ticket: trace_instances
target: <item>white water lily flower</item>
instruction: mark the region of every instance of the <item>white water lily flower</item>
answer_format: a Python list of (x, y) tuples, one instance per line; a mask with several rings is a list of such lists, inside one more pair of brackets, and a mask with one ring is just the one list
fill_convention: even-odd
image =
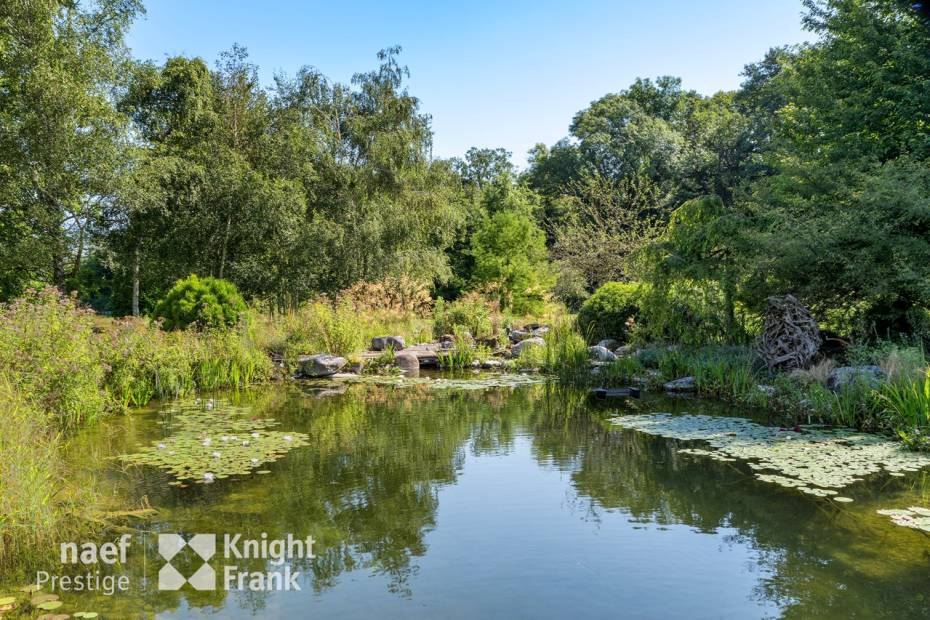
[(212, 442), (210, 438), (207, 438), (203, 440), (202, 445), (207, 446), (209, 446), (211, 443)]
[(211, 455), (215, 458), (220, 458), (221, 454), (219, 453), (221, 452), (215, 451)]
[(211, 472), (208, 472), (204, 473), (204, 480), (209, 483), (214, 481), (215, 477), (215, 475)]

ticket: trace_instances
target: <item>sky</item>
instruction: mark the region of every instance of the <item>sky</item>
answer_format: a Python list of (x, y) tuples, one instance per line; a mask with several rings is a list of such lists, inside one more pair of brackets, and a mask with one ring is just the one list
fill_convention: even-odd
[(624, 89), (637, 77), (680, 76), (685, 87), (706, 94), (738, 87), (743, 65), (760, 59), (769, 48), (813, 39), (800, 26), (801, 0), (564, 0), (447, 2), (350, 0), (321, 2), (292, 0), (146, 0), (146, 13), (132, 26), (127, 41), (135, 57), (160, 62), (173, 55), (199, 56), (212, 65), (219, 53), (237, 43), (246, 47), (266, 86), (277, 73), (293, 74), (304, 65), (314, 66), (334, 81), (348, 82), (354, 73), (374, 69), (378, 50), (397, 44), (404, 48), (400, 61), (410, 69), (409, 90), (432, 117), (435, 157), (461, 156), (470, 146), (508, 149), (518, 167), (526, 164), (526, 152), (539, 141), (550, 145), (567, 135), (572, 116), (603, 95)]

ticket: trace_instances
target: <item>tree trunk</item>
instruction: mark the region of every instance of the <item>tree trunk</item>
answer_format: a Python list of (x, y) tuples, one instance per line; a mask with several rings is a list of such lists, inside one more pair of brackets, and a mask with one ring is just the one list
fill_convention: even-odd
[(226, 226), (223, 241), (222, 243), (221, 258), (218, 277), (223, 280), (227, 253), (227, 249), (231, 226), (231, 216), (227, 216), (226, 222)]
[(140, 316), (139, 301), (140, 279), (139, 280), (140, 262), (140, 256), (139, 249), (137, 246), (134, 252), (132, 272), (132, 315), (136, 317)]

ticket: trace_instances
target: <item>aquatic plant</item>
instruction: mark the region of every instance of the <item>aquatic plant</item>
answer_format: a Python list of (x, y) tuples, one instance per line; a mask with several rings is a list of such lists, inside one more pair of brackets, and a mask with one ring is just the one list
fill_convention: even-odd
[(930, 509), (924, 507), (912, 506), (906, 509), (880, 509), (875, 512), (881, 515), (890, 517), (891, 522), (900, 526), (920, 530), (924, 532), (930, 532)]
[(247, 475), (251, 473), (262, 473), (261, 467), (282, 457), (294, 448), (307, 445), (308, 435), (269, 430), (278, 424), (275, 420), (252, 417), (250, 408), (234, 406), (227, 402), (195, 401), (191, 403), (174, 403), (164, 413), (170, 420), (172, 434), (133, 454), (119, 456), (124, 463), (131, 465), (147, 465), (161, 468), (176, 477), (176, 486), (185, 486), (185, 482), (206, 483), (236, 475)]
[[(930, 465), (930, 456), (907, 451), (899, 444), (880, 436), (856, 432), (848, 429), (830, 429), (809, 426), (797, 428), (801, 432), (759, 425), (747, 419), (698, 415), (675, 416), (664, 413), (613, 417), (612, 424), (649, 434), (689, 441), (704, 441), (710, 449), (686, 448), (678, 453), (725, 460), (735, 459), (747, 463), (757, 479), (817, 496), (834, 495), (831, 491), (848, 486), (868, 475), (884, 472), (892, 475), (915, 471)], [(845, 502), (848, 498), (835, 497), (836, 501)]]
[(886, 383), (881, 386), (879, 393), (879, 397), (885, 406), (885, 410), (892, 418), (891, 424), (904, 443), (913, 449), (930, 449), (930, 437), (928, 433), (930, 429), (930, 371), (919, 381), (912, 380), (894, 383)]

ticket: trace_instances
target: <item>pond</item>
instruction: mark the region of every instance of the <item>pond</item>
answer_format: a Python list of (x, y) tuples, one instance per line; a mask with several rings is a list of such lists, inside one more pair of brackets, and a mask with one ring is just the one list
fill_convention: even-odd
[[(930, 616), (930, 539), (925, 532), (895, 525), (877, 509), (930, 505), (930, 481), (924, 471), (870, 475), (842, 490), (854, 502), (843, 504), (761, 481), (745, 463), (678, 452), (695, 444), (612, 425), (613, 416), (657, 412), (744, 415), (723, 405), (691, 400), (644, 399), (631, 404), (590, 402), (583, 394), (546, 385), (436, 390), (426, 383), (404, 388), (364, 384), (323, 391), (305, 386), (274, 387), (245, 395), (221, 395), (202, 401), (203, 408), (219, 415), (231, 407), (263, 426), (302, 440), (260, 465), (264, 474), (234, 474), (209, 484), (178, 482), (171, 473), (149, 465), (129, 465), (113, 456), (137, 452), (155, 442), (169, 442), (181, 431), (170, 406), (104, 422), (75, 439), (70, 450), (81, 484), (122, 509), (150, 506), (158, 512), (144, 520), (129, 520), (131, 539), (125, 564), (92, 566), (99, 575), (126, 575), (129, 587), (109, 597), (98, 592), (62, 592), (63, 611), (92, 610), (102, 617), (215, 618), (740, 618), (925, 618)], [(217, 573), (215, 590), (159, 590), (159, 573), (166, 562), (159, 554), (158, 534), (214, 534), (217, 548), (207, 563)], [(226, 534), (256, 541), (288, 538), (313, 538), (312, 557), (292, 556), (275, 565), (267, 558), (226, 558), (223, 546)], [(278, 591), (226, 588), (226, 565), (251, 573), (287, 570), (299, 589)], [(204, 563), (188, 545), (169, 562), (188, 578)], [(54, 564), (48, 572), (79, 574), (87, 570)]]

